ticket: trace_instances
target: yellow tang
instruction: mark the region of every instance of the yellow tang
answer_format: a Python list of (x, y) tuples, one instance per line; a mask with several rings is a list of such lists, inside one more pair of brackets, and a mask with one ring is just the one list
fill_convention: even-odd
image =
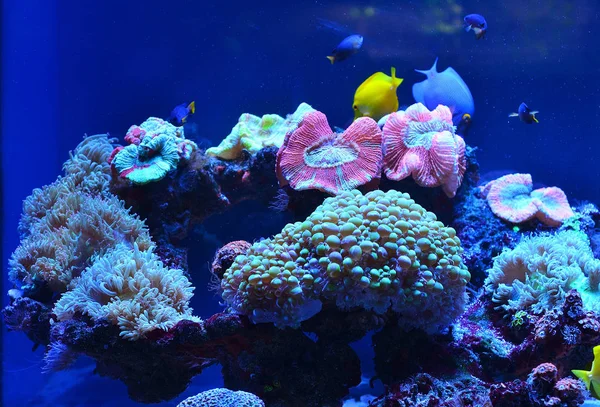
[(398, 110), (398, 100), (396, 90), (403, 80), (402, 78), (396, 78), (396, 70), (393, 66), (391, 69), (391, 77), (382, 72), (378, 72), (372, 75), (359, 86), (355, 93), (353, 107), (356, 119), (360, 117), (367, 116), (372, 118), (377, 121), (387, 114), (394, 112)]

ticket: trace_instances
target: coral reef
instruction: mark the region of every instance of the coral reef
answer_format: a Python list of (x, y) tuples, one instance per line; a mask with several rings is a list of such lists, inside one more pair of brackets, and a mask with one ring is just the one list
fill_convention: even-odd
[(244, 241), (233, 241), (220, 248), (217, 252), (211, 266), (211, 272), (220, 280), (227, 269), (231, 266), (238, 255), (244, 255), (252, 245), (248, 242)]
[(117, 148), (111, 158), (111, 165), (120, 176), (136, 184), (145, 184), (163, 179), (168, 172), (176, 169), (181, 159), (189, 160), (192, 154), (197, 148), (196, 143), (185, 139), (182, 128), (177, 127), (159, 118), (151, 117), (139, 126), (132, 126), (124, 139), (132, 143), (124, 148)]
[(482, 196), (486, 198), (489, 205), (494, 214), (505, 221), (513, 223), (522, 223), (536, 218), (545, 225), (552, 226), (559, 226), (574, 214), (563, 191), (557, 187), (541, 188), (532, 191), (532, 179), (530, 174), (509, 174), (493, 181), (481, 187)]
[(111, 176), (110, 167), (107, 161), (113, 149), (114, 139), (110, 139), (106, 133), (87, 137), (70, 153), (70, 157), (63, 165), (65, 176), (59, 178), (53, 183), (40, 189), (35, 189), (30, 196), (26, 198), (23, 204), (23, 213), (19, 223), (19, 231), (22, 237), (28, 237), (31, 233), (30, 228), (41, 219), (45, 217), (48, 211), (52, 209), (58, 199), (74, 192), (82, 192), (92, 195), (102, 195), (108, 193)]
[(217, 388), (203, 392), (195, 396), (189, 397), (177, 405), (177, 407), (264, 407), (265, 405), (263, 401), (253, 394), (242, 391), (233, 391), (221, 388)]
[(140, 219), (125, 208), (123, 202), (113, 196), (108, 197), (92, 196), (81, 192), (61, 193), (39, 222), (29, 227), (28, 236), (23, 239), (9, 261), (9, 277), (12, 283), (26, 290), (33, 290), (37, 286), (45, 284), (54, 292), (64, 292), (72, 279), (77, 276), (91, 263), (93, 255), (97, 255), (121, 243), (130, 244), (134, 242), (144, 251), (152, 245), (148, 230)]
[(206, 150), (206, 154), (210, 156), (215, 156), (225, 160), (233, 160), (238, 158), (242, 155), (242, 151), (246, 151), (252, 155), (266, 147), (281, 147), (287, 133), (294, 131), (305, 115), (315, 110), (309, 105), (302, 102), (293, 114), (287, 116), (285, 119), (275, 114), (268, 114), (260, 117), (247, 113), (241, 115), (236, 125), (231, 132), (217, 147), (213, 147)]
[(134, 340), (144, 337), (154, 329), (168, 330), (183, 318), (198, 322), (198, 318), (192, 316), (189, 301), (193, 294), (193, 288), (181, 270), (165, 268), (162, 263), (152, 251), (152, 247), (145, 251), (140, 251), (136, 243), (132, 249), (126, 245), (120, 244), (102, 256), (97, 256), (89, 267), (80, 276), (71, 282), (69, 291), (62, 295), (56, 304), (53, 311), (59, 321), (71, 320), (77, 315), (86, 315), (94, 320), (105, 319), (119, 326), (121, 334), (125, 339)]
[(491, 297), (496, 309), (511, 313), (522, 311), (540, 314), (561, 306), (569, 290), (576, 288), (582, 296), (584, 308), (600, 312), (600, 297), (598, 293), (600, 278), (600, 260), (594, 258), (586, 235), (580, 232), (564, 231), (553, 235), (541, 235), (524, 238), (514, 249), (505, 251), (495, 259), (485, 283), (487, 292)]
[(568, 407), (576, 407), (582, 404), (585, 400), (585, 396), (586, 392), (583, 384), (571, 378), (563, 378), (559, 380), (557, 367), (550, 363), (543, 363), (532, 370), (526, 381), (516, 380), (512, 382), (505, 383), (491, 384), (490, 397), (491, 402), (494, 407), (510, 407), (514, 406), (531, 407), (551, 407), (555, 406)]
[(238, 256), (224, 275), (221, 284), (223, 298), (233, 311), (248, 315), (255, 322), (272, 322), (279, 326), (297, 326), (320, 311), (324, 303), (331, 303), (342, 309), (358, 307), (384, 314), (390, 307), (406, 325), (434, 331), (444, 327), (460, 314), (466, 301), (465, 286), (471, 277), (460, 257), (462, 249), (453, 229), (445, 227), (432, 213), (426, 211), (407, 195), (393, 191), (374, 191), (363, 195), (355, 190), (328, 199), (305, 221), (287, 225), (278, 236), (254, 244), (245, 256)]
[(348, 191), (379, 179), (381, 171), (382, 157), (382, 140), (381, 133), (375, 121), (369, 118), (361, 118), (355, 121), (342, 133), (335, 133), (330, 128), (325, 115), (316, 111), (306, 115), (296, 130), (287, 134), (277, 156), (277, 173), (281, 186), (289, 185), (295, 190), (315, 189), (335, 195), (343, 191)]
[(452, 123), (452, 114), (446, 106), (439, 105), (436, 109), (430, 112), (423, 104), (417, 103), (402, 111), (392, 113), (383, 126), (384, 152), (384, 172), (389, 179), (400, 180), (411, 176), (418, 185), (425, 187), (434, 187), (441, 186), (448, 197), (454, 197), (458, 188), (461, 184), (466, 167), (465, 150), (465, 144), (462, 138), (454, 133), (454, 127)]

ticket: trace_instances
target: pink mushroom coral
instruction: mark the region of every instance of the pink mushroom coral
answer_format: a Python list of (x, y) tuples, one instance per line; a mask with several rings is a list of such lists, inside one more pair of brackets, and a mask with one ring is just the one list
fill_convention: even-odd
[(530, 174), (509, 174), (490, 182), (481, 188), (482, 196), (486, 198), (492, 212), (497, 216), (506, 221), (517, 224), (536, 218), (545, 225), (552, 226), (559, 226), (567, 219), (574, 215), (565, 194), (560, 188), (554, 187), (542, 188), (532, 191), (532, 179)]
[(360, 118), (341, 134), (332, 131), (323, 112), (314, 111), (305, 116), (297, 129), (287, 135), (277, 155), (277, 175), (282, 186), (289, 184), (295, 190), (316, 189), (336, 195), (342, 191), (351, 190), (357, 187), (379, 179), (382, 165), (382, 135), (376, 122), (370, 118)]
[(384, 172), (389, 179), (398, 181), (411, 176), (419, 186), (432, 187), (441, 186), (447, 196), (454, 197), (463, 177), (466, 168), (465, 147), (464, 139), (454, 133), (455, 128), (452, 123), (452, 114), (447, 106), (439, 105), (435, 110), (429, 111), (422, 103), (417, 103), (402, 111), (391, 114), (383, 128), (383, 136), (385, 149), (384, 164)]

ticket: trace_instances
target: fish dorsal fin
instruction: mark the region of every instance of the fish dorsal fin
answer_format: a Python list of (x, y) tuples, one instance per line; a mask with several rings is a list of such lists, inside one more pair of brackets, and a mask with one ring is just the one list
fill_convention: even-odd
[(188, 106), (188, 110), (193, 114), (195, 113), (195, 101), (192, 101)]
[(437, 65), (438, 59), (437, 56), (432, 67), (428, 70), (416, 70), (415, 68), (415, 71), (426, 75), (429, 78), (438, 73), (437, 70)]
[(403, 78), (397, 78), (396, 75), (396, 69), (395, 67), (391, 67), (391, 73), (392, 89), (396, 89), (403, 81)]
[(572, 370), (572, 372), (575, 376), (584, 381), (585, 384), (587, 389), (589, 390), (590, 386), (590, 381), (589, 374), (590, 372), (582, 370)]

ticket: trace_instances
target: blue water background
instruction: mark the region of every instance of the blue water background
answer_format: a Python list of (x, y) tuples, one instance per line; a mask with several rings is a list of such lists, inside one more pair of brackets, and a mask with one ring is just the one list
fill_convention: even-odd
[[(506, 170), (531, 173), (535, 183), (563, 188), (570, 200), (585, 199), (600, 202), (600, 58), (597, 45), (600, 6), (595, 0), (489, 1), (395, 1), (347, 2), (343, 1), (277, 2), (137, 1), (5, 0), (2, 11), (2, 168), (4, 218), (2, 234), (3, 274), (7, 275), (7, 259), (18, 243), (17, 226), (22, 200), (35, 188), (52, 182), (61, 171), (61, 165), (84, 134), (107, 132), (121, 138), (131, 124), (139, 124), (149, 116), (166, 117), (174, 105), (195, 100), (197, 111), (186, 132), (201, 145), (216, 145), (229, 132), (242, 112), (287, 114), (304, 101), (327, 114), (331, 125), (346, 126), (352, 118), (352, 97), (357, 86), (375, 71), (389, 72), (391, 65), (404, 80), (398, 91), (400, 105), (413, 103), (411, 85), (425, 78), (413, 69), (429, 69), (437, 56), (440, 70), (452, 65), (470, 87), (475, 100), (474, 123), (465, 142), (480, 147), (478, 155), (483, 171)], [(80, 361), (75, 371), (44, 375), (40, 374), (42, 350), (31, 353), (31, 343), (21, 333), (7, 333), (3, 326), (3, 401), (6, 406), (43, 406), (138, 405), (128, 401), (124, 384), (94, 375), (89, 360)], [(193, 305), (198, 315), (206, 317), (220, 309), (216, 299), (205, 287), (208, 280), (207, 264), (218, 245), (239, 238), (251, 240), (279, 231), (287, 219), (282, 214), (272, 218), (258, 205), (244, 204), (227, 221), (224, 216), (210, 219), (194, 238), (203, 250), (191, 260), (196, 293)], [(325, 58), (341, 39), (355, 32), (366, 37), (361, 52), (343, 63), (331, 65)], [(479, 41), (461, 29), (462, 16), (475, 12), (486, 16), (489, 26), (487, 39)], [(203, 389), (221, 384), (218, 366), (196, 378), (192, 387), (168, 406)], [(507, 117), (523, 101), (539, 112), (540, 125), (527, 125)], [(245, 210), (255, 212), (253, 229), (236, 228)]]

